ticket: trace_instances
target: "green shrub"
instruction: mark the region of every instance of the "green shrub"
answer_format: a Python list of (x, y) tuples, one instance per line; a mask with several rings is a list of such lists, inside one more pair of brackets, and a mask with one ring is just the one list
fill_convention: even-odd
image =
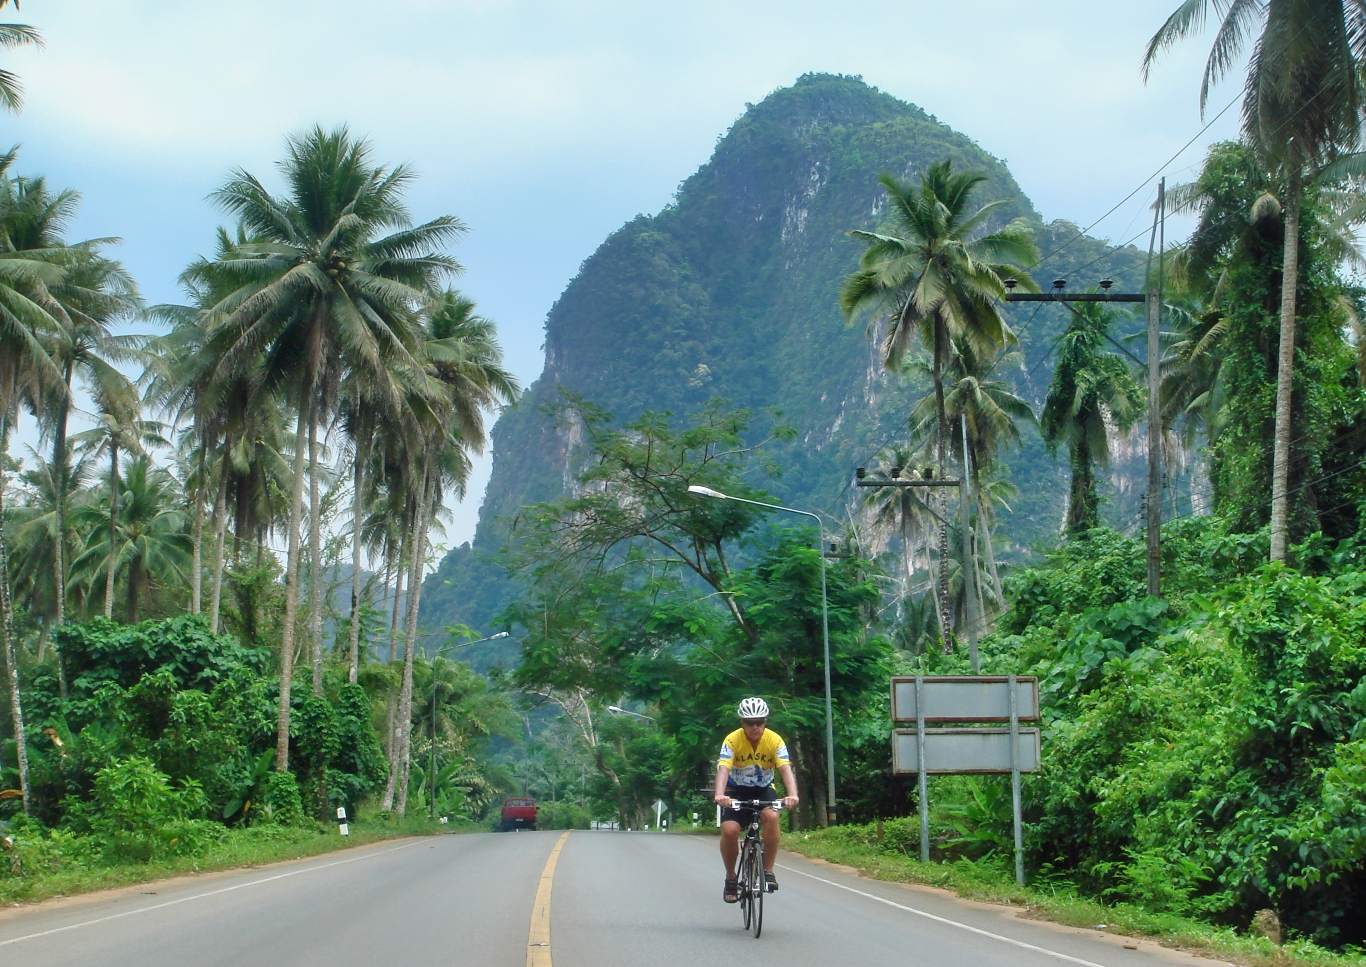
[(302, 826), (307, 822), (301, 799), (298, 782), (292, 773), (273, 771), (266, 777), (262, 798), (254, 818), (257, 823), (266, 823), (284, 826)]
[(149, 760), (138, 756), (117, 761), (99, 772), (96, 778), (93, 800), (83, 817), (106, 859), (113, 862), (143, 862), (175, 855), (198, 853), (222, 832), (222, 827), (202, 820), (208, 806), (197, 783), (187, 782), (179, 789), (172, 788), (169, 779)]

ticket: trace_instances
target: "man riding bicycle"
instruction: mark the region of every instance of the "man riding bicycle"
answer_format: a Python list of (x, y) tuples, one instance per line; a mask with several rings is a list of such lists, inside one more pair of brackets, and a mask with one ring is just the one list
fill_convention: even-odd
[[(784, 739), (765, 727), (770, 708), (762, 698), (750, 697), (741, 701), (737, 710), (742, 726), (725, 737), (718, 760), (713, 802), (723, 807), (720, 848), (726, 871), (723, 899), (728, 903), (738, 902), (739, 892), (736, 870), (741, 826), (749, 821), (749, 808), (734, 809), (734, 799), (776, 801), (777, 795), (773, 783), (775, 769), (781, 775), (786, 795), (781, 802), (786, 809), (798, 805), (797, 786)], [(770, 893), (779, 887), (773, 871), (780, 839), (780, 828), (776, 809), (765, 807), (759, 812), (764, 848), (765, 879)]]

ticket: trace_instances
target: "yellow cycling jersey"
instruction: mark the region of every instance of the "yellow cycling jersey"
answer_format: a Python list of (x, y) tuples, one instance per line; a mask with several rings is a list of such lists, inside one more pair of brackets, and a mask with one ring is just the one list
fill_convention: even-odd
[(784, 740), (775, 732), (766, 729), (756, 745), (751, 745), (742, 729), (737, 729), (725, 738), (718, 759), (718, 766), (726, 766), (729, 770), (728, 784), (745, 787), (764, 788), (772, 784), (775, 770), (778, 766), (789, 765), (790, 759)]

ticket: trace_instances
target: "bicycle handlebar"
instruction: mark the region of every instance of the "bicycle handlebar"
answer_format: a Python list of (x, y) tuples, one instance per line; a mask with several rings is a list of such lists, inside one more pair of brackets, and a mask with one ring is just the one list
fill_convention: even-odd
[(773, 800), (746, 800), (731, 798), (731, 808), (772, 808), (779, 812), (783, 807), (783, 802), (781, 799)]

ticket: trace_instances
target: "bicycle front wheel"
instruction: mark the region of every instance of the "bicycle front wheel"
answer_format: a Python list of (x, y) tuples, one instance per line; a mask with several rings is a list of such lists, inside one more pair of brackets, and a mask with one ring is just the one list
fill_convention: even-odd
[(756, 940), (760, 937), (762, 930), (764, 897), (767, 891), (767, 885), (764, 873), (764, 859), (762, 841), (757, 841), (751, 855), (752, 861), (752, 873), (751, 877), (753, 902), (753, 912), (750, 925)]
[(751, 925), (753, 909), (753, 897), (750, 881), (750, 868), (752, 864), (753, 844), (748, 839), (743, 843), (737, 871), (739, 883), (739, 901), (741, 908), (744, 929), (748, 930)]

